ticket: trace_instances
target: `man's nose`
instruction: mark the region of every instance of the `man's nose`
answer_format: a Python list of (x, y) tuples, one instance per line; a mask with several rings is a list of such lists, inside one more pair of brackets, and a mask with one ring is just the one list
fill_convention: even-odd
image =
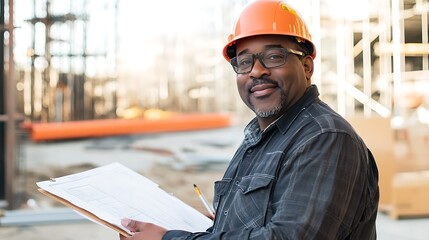
[(253, 67), (250, 73), (252, 77), (258, 78), (265, 74), (268, 74), (270, 70), (267, 68), (265, 66), (260, 58), (256, 57), (254, 61)]

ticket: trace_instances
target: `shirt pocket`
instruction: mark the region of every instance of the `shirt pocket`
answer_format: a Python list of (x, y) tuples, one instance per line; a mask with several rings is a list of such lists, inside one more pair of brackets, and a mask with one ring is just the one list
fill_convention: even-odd
[(259, 189), (267, 187), (272, 181), (273, 177), (265, 175), (261, 176), (255, 175), (253, 176), (247, 176), (242, 178), (241, 181), (237, 182), (237, 185), (243, 194), (248, 194)]
[(219, 180), (221, 181), (216, 181), (214, 184), (214, 194), (213, 205), (216, 212), (218, 207), (221, 199), (225, 194), (227, 191), (229, 183), (230, 185), (231, 180)]
[(265, 216), (267, 212), (272, 184), (274, 177), (269, 175), (254, 175), (250, 176), (242, 177), (241, 181), (235, 182), (239, 190), (236, 193), (235, 198), (233, 202), (229, 217), (234, 218), (233, 214), (246, 228), (257, 227), (264, 226)]

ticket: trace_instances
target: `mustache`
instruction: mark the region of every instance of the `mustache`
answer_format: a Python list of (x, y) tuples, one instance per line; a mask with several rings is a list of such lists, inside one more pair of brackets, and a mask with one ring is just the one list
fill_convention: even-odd
[(250, 88), (251, 88), (258, 85), (263, 84), (272, 84), (277, 86), (278, 84), (277, 82), (271, 79), (267, 78), (254, 78), (250, 86)]

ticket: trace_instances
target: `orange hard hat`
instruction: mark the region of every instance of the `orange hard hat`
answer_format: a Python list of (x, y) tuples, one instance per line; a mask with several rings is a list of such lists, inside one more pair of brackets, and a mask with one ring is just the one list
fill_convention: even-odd
[(311, 36), (305, 23), (298, 13), (289, 5), (283, 1), (279, 0), (255, 0), (249, 4), (244, 8), (236, 22), (235, 28), (228, 38), (228, 42), (223, 49), (223, 55), (228, 62), (229, 60), (236, 55), (235, 50), (235, 45), (237, 40), (248, 37), (259, 35), (282, 35), (296, 37), (298, 42), (308, 46), (309, 50), (308, 54), (314, 59), (316, 55), (316, 49), (312, 41)]

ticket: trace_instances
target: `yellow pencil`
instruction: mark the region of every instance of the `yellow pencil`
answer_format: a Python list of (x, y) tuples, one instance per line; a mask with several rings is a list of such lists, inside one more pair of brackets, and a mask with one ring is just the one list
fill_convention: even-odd
[(214, 210), (210, 205), (207, 200), (201, 192), (197, 185), (195, 184), (193, 185), (196, 192), (198, 196), (209, 213), (212, 218), (214, 219)]

